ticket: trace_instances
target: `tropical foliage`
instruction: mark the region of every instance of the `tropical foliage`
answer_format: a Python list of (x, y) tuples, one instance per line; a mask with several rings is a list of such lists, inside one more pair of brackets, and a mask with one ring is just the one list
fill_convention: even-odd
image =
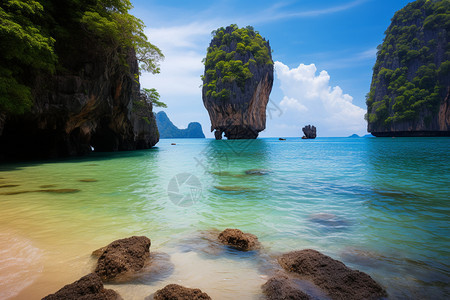
[(141, 69), (153, 73), (159, 73), (158, 62), (163, 56), (160, 50), (148, 41), (144, 33), (144, 25), (142, 21), (128, 13), (132, 6), (129, 0), (1, 0), (0, 6), (0, 112), (13, 113), (22, 113), (28, 110), (32, 104), (32, 91), (33, 79), (38, 72), (46, 72), (51, 73), (62, 72), (68, 68), (73, 55), (79, 54), (77, 50), (81, 39), (89, 37), (95, 47), (100, 47), (105, 54), (118, 60), (118, 64), (126, 67), (126, 57), (131, 47), (135, 50)]
[[(366, 98), (368, 109), (367, 119), (370, 123), (388, 127), (392, 122), (416, 120), (422, 111), (434, 113), (438, 109), (444, 86), (441, 80), (449, 75), (450, 63), (450, 45), (447, 41), (450, 33), (450, 2), (446, 0), (439, 1), (419, 0), (409, 4), (395, 14), (389, 27), (385, 32), (386, 36), (383, 43), (378, 47), (377, 60), (375, 65), (371, 88)], [(379, 94), (385, 94), (380, 100)]]
[(273, 64), (267, 42), (251, 25), (241, 29), (237, 25), (233, 24), (226, 28), (222, 27), (212, 32), (213, 40), (208, 48), (206, 57), (203, 61), (205, 66), (205, 73), (202, 77), (204, 87), (206, 87), (206, 95), (219, 99), (229, 99), (230, 95), (230, 91), (223, 87), (223, 85), (236, 83), (238, 87), (243, 91), (247, 80), (253, 77), (252, 66), (264, 64)]

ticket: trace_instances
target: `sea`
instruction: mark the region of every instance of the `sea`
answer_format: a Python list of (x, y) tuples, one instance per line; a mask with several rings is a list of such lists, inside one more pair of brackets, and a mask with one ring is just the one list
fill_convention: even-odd
[[(87, 156), (68, 159), (0, 164), (0, 299), (39, 299), (95, 270), (96, 259), (91, 253), (117, 239), (143, 234), (151, 239), (152, 264), (143, 272), (125, 282), (117, 282), (104, 285), (117, 291), (125, 299), (144, 299), (171, 282), (200, 289), (215, 299), (263, 299), (261, 287), (278, 269), (277, 257), (286, 252), (305, 249), (314, 249), (343, 262), (351, 268), (366, 272), (386, 289), (390, 299), (450, 299), (450, 138), (318, 138), (313, 140), (266, 138), (252, 140), (163, 139), (153, 148), (148, 150), (110, 153), (93, 153)], [(216, 236), (225, 228), (237, 228), (257, 236), (261, 244), (261, 250), (243, 252), (218, 244)]]

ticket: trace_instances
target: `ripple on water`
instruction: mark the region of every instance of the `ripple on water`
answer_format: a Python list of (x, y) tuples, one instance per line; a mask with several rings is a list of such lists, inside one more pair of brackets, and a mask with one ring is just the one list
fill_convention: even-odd
[(7, 299), (16, 296), (24, 289), (35, 281), (39, 277), (43, 267), (41, 261), (42, 255), (42, 251), (34, 246), (31, 241), (15, 234), (11, 232), (0, 232), (0, 299)]

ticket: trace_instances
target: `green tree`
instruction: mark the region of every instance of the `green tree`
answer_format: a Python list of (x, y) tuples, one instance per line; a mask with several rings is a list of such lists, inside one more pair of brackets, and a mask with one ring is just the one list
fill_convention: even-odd
[(144, 99), (147, 103), (152, 103), (154, 106), (159, 107), (167, 108), (167, 105), (159, 100), (160, 99), (160, 95), (157, 91), (156, 89), (152, 88), (150, 89), (144, 88), (141, 90), (141, 94)]
[(132, 6), (130, 0), (1, 0), (0, 5), (0, 112), (20, 114), (30, 109), (32, 105), (32, 92), (33, 80), (38, 72), (63, 72), (70, 67), (71, 58), (75, 55), (79, 55), (79, 43), (84, 42), (83, 38), (89, 38), (108, 57), (113, 67), (117, 66), (127, 68), (126, 59), (130, 49), (134, 49), (141, 70), (153, 73), (159, 73), (159, 61), (164, 57), (159, 48), (148, 41), (144, 33), (145, 23), (128, 13)]
[(237, 25), (233, 24), (226, 28), (222, 27), (211, 32), (213, 38), (210, 45), (207, 50), (207, 54), (203, 61), (205, 68), (205, 74), (201, 77), (203, 82), (203, 86), (206, 87), (206, 95), (219, 99), (225, 100), (230, 98), (230, 91), (222, 87), (222, 83), (232, 84), (234, 82), (243, 91), (247, 80), (253, 77), (251, 70), (251, 64), (257, 64), (261, 65), (268, 64), (273, 64), (267, 41), (251, 26), (240, 28)]
[(13, 113), (22, 113), (30, 108), (32, 104), (31, 90), (28, 84), (30, 73), (36, 70), (43, 70), (53, 72), (55, 67), (54, 65), (57, 59), (53, 47), (55, 40), (50, 36), (46, 32), (39, 24), (44, 15), (44, 7), (37, 1), (3, 0), (0, 5), (0, 112)]

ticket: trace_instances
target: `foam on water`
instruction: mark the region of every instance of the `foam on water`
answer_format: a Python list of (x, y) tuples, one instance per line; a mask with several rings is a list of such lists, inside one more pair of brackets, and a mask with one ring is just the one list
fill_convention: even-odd
[(0, 232), (0, 299), (7, 299), (16, 296), (25, 288), (30, 285), (41, 275), (43, 267), (42, 262), (42, 251), (34, 246), (31, 241), (12, 232)]

